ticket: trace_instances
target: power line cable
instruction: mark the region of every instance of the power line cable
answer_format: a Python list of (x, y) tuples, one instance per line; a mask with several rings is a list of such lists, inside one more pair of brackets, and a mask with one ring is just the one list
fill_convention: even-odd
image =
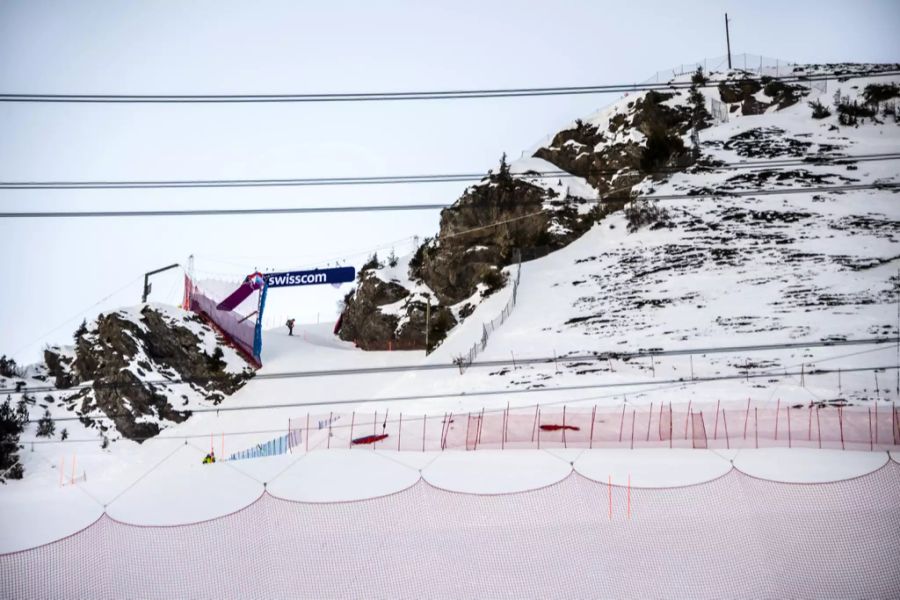
[[(292, 178), (250, 179), (129, 180), (59, 181), (0, 181), (0, 189), (10, 190), (135, 189), (257, 187), (373, 185), (437, 183), (480, 181), (490, 177), (483, 173), (449, 173), (443, 174)], [(779, 167), (809, 165), (844, 164), (873, 161), (894, 160), (900, 158), (900, 153), (879, 153), (873, 154), (830, 156), (826, 155), (756, 161), (747, 161), (706, 165), (702, 163), (692, 166), (715, 169), (746, 169), (762, 167)], [(561, 179), (582, 177), (563, 170), (515, 172), (513, 176), (522, 178)], [(597, 169), (591, 174), (617, 174), (623, 169)], [(671, 173), (685, 171), (682, 167), (661, 167), (658, 172)]]
[[(744, 76), (739, 79), (709, 79), (702, 83), (695, 83), (691, 81), (674, 81), (658, 83), (637, 83), (576, 86), (470, 89), (429, 91), (328, 93), (250, 94), (58, 94), (36, 93), (0, 93), (0, 102), (41, 103), (271, 103), (352, 102), (423, 100), (475, 99), (620, 93), (642, 91), (716, 87), (720, 84), (732, 84), (747, 80), (762, 81), (762, 77)], [(803, 83), (833, 79), (837, 77), (888, 77), (900, 75), (900, 70), (867, 70), (853, 73), (835, 71), (804, 75), (790, 75), (775, 77), (766, 77), (766, 82)]]
[[(900, 339), (887, 337), (844, 340), (835, 340), (730, 346), (690, 348), (667, 350), (641, 350), (634, 352), (608, 351), (560, 356), (519, 357), (514, 360), (506, 359), (473, 362), (468, 368), (494, 368), (515, 365), (526, 365), (594, 361), (610, 359), (627, 360), (651, 357), (717, 354), (739, 354), (745, 352), (848, 346), (891, 345)], [(259, 381), (354, 375), (361, 375), (446, 370), (458, 370), (458, 364), (445, 363), (299, 371), (288, 371), (255, 374), (253, 379)], [(130, 383), (87, 383), (64, 388), (53, 386), (30, 387), (26, 389), (10, 388), (0, 388), (0, 394), (15, 394), (60, 392), (64, 393), (95, 389), (126, 389), (130, 387), (147, 385), (151, 386), (188, 385), (196, 383), (206, 383), (218, 379), (230, 378), (234, 375), (184, 377), (177, 380), (159, 379)]]
[[(362, 398), (305, 402), (297, 402), (220, 407), (203, 407), (191, 410), (192, 414), (227, 412), (237, 412), (305, 407), (331, 407), (343, 405), (438, 400), (444, 399), (545, 393), (617, 388), (635, 388), (663, 384), (666, 388), (714, 382), (779, 377), (791, 377), (803, 374), (807, 376), (893, 370), (900, 369), (900, 365), (883, 365), (871, 367), (859, 367), (843, 369), (819, 369), (807, 371), (769, 371), (757, 373), (742, 373), (731, 375), (718, 375), (688, 379), (683, 378), (566, 386), (529, 388), (517, 390), (504, 389), (498, 390), (483, 390), (373, 398)], [(84, 423), (114, 419), (119, 415), (52, 417), (48, 419), (54, 423), (76, 421)], [(571, 404), (598, 399), (598, 396), (554, 402), (539, 403), (534, 406), (551, 406), (563, 403)], [(77, 439), (61, 440), (30, 440), (21, 443), (80, 443), (97, 440)], [(169, 436), (158, 439), (191, 439), (195, 437), (206, 437), (210, 434), (198, 434), (194, 436)], [(268, 432), (264, 430), (253, 432), (233, 432), (229, 435)], [(29, 419), (27, 423), (37, 423), (40, 419)], [(136, 440), (157, 439), (153, 437), (132, 439)], [(278, 433), (284, 433), (284, 428), (272, 431)], [(618, 393), (609, 397), (615, 397), (623, 395)]]
[[(364, 213), (375, 212), (399, 212), (443, 209), (452, 205), (447, 203), (410, 203), (408, 204), (339, 206), (286, 207), (223, 209), (182, 209), (121, 211), (115, 210), (69, 211), (37, 211), (0, 212), (0, 219), (18, 218), (129, 218), (207, 216), (240, 216), (294, 214)], [(754, 190), (729, 190), (725, 189), (711, 190), (700, 189), (694, 193), (659, 195), (645, 195), (618, 199), (582, 200), (589, 204), (600, 204), (639, 200), (653, 200), (664, 201), (690, 199), (740, 197), (768, 195), (828, 193), (875, 189), (882, 190), (891, 190), (900, 189), (900, 182), (874, 182), (859, 184), (848, 184), (829, 186), (771, 188)]]

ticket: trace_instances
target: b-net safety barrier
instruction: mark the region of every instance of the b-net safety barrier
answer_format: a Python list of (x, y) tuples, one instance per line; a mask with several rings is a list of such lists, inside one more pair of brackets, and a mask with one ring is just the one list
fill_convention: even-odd
[(259, 317), (263, 310), (264, 298), (259, 290), (255, 291), (234, 310), (220, 311), (215, 307), (241, 284), (214, 280), (198, 280), (185, 276), (185, 291), (184, 308), (199, 314), (213, 323), (228, 341), (229, 341), (246, 357), (256, 364), (260, 364), (259, 355), (262, 333), (259, 324)]
[(302, 437), (304, 450), (326, 448), (366, 448), (405, 451), (578, 448), (712, 448), (719, 449), (791, 447), (855, 450), (896, 450), (900, 445), (900, 408), (888, 403), (849, 407), (812, 405), (753, 404), (749, 401), (741, 405), (735, 403), (700, 406), (662, 404), (591, 408), (555, 406), (503, 409), (484, 409), (472, 412), (419, 415), (384, 413), (333, 413), (289, 419), (289, 432), (309, 431)]
[(11, 598), (219, 598), (359, 598), (382, 597), (437, 598), (603, 598), (887, 598), (900, 596), (900, 526), (900, 465), (891, 461), (874, 472), (848, 480), (818, 484), (786, 484), (759, 479), (735, 470), (707, 483), (664, 489), (610, 486), (574, 472), (560, 482), (531, 491), (508, 494), (480, 495), (445, 491), (421, 480), (402, 492), (355, 502), (310, 503), (281, 499), (266, 492), (250, 506), (226, 516), (194, 524), (158, 527), (130, 525), (104, 515), (87, 528), (62, 540), (28, 550), (0, 556), (0, 596)]

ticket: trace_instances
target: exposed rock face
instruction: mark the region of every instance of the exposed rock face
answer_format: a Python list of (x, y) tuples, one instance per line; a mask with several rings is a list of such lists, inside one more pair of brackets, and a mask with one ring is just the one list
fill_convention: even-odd
[[(692, 132), (711, 126), (713, 118), (706, 106), (710, 93), (697, 87), (708, 80), (701, 71), (692, 76), (693, 88), (643, 92), (627, 98), (587, 121), (577, 120), (573, 126), (557, 133), (547, 145), (538, 149), (533, 156), (583, 180), (603, 202), (591, 204), (531, 178), (525, 173), (512, 174), (504, 161), (499, 171), (466, 191), (455, 204), (441, 212), (440, 234), (424, 243), (409, 263), (408, 277), (412, 285), (399, 280), (389, 282), (375, 273), (360, 278), (359, 287), (347, 297), (340, 338), (353, 341), (363, 348), (383, 348), (402, 341), (397, 347), (424, 348), (424, 306), (431, 303), (433, 320), (439, 314), (440, 330), (428, 332), (432, 347), (458, 321), (468, 317), (480, 299), (505, 285), (502, 269), (513, 261), (514, 251), (521, 250), (525, 259), (541, 256), (571, 243), (611, 211), (621, 210), (627, 202), (632, 185), (691, 167), (699, 154), (699, 141), (689, 142)], [(748, 72), (736, 70), (728, 74), (715, 92), (728, 109), (746, 114), (758, 114), (792, 105), (810, 92), (805, 87), (765, 78), (752, 78)], [(672, 225), (664, 210), (649, 206), (634, 206), (628, 219), (632, 226), (668, 227)]]
[[(218, 347), (210, 354), (204, 352), (201, 337), (194, 331), (148, 306), (141, 309), (139, 322), (123, 313), (103, 314), (90, 329), (77, 337), (74, 351), (56, 347), (45, 350), (44, 358), (49, 372), (58, 387), (65, 388), (87, 383), (91, 385), (67, 399), (81, 415), (102, 415), (111, 420), (120, 434), (127, 438), (140, 440), (160, 433), (160, 421), (182, 422), (190, 415), (190, 409), (177, 409), (169, 401), (179, 394), (168, 389), (168, 382), (189, 382), (189, 392), (215, 404), (236, 390), (253, 374), (249, 367), (239, 372), (227, 371), (222, 350)], [(215, 335), (196, 315), (186, 315), (181, 323), (189, 323), (208, 336)], [(95, 424), (94, 420), (85, 419), (85, 424)], [(185, 405), (189, 396), (182, 394)], [(102, 431), (108, 428), (101, 423), (99, 427)]]

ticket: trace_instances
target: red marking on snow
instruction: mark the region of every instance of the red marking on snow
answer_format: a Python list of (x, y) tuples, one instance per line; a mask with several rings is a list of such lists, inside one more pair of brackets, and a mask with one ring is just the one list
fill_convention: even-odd
[(542, 424), (538, 427), (544, 431), (554, 431), (567, 430), (580, 431), (580, 427), (576, 426), (569, 425), (549, 424)]
[(389, 437), (388, 434), (380, 434), (376, 435), (369, 435), (357, 438), (352, 440), (352, 444), (356, 445), (369, 444), (373, 444), (379, 441), (381, 441)]

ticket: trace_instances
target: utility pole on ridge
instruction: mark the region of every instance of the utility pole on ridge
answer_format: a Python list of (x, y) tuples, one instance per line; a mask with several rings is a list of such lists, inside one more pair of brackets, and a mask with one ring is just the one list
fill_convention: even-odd
[(725, 21), (726, 35), (727, 51), (728, 67), (731, 71), (732, 66), (730, 46), (729, 23), (728, 15), (725, 12)]

